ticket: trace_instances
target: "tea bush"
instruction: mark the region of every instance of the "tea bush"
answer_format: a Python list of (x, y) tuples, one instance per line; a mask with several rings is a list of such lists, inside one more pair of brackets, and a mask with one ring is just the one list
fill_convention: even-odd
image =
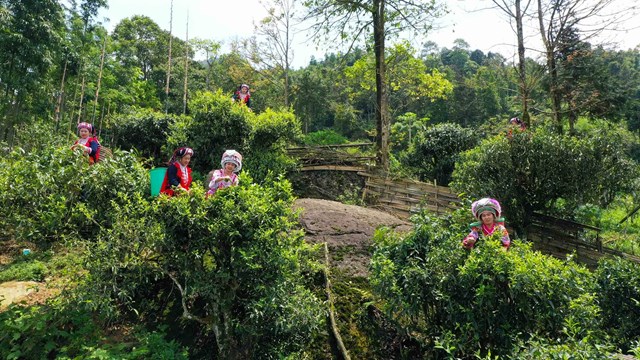
[(500, 135), (484, 140), (479, 146), (462, 154), (453, 173), (451, 186), (458, 192), (472, 198), (477, 198), (489, 196), (499, 199), (512, 225), (519, 229), (525, 226), (527, 218), (535, 211), (543, 211), (551, 207), (558, 198), (562, 198), (565, 204), (562, 215), (571, 215), (578, 206), (589, 203), (605, 206), (613, 200), (616, 194), (631, 191), (634, 187), (633, 179), (637, 177), (638, 167), (626, 154), (627, 146), (615, 132), (609, 133), (604, 131), (584, 138), (558, 136), (541, 130), (514, 133), (512, 137)]
[(286, 146), (299, 141), (302, 135), (300, 122), (293, 113), (286, 111), (278, 112), (268, 109), (257, 116), (251, 118), (251, 135), (248, 144), (248, 150), (244, 159), (246, 167), (250, 172), (252, 177), (261, 183), (270, 178), (270, 173), (274, 176), (284, 174), (296, 168), (297, 164), (295, 160), (287, 155), (286, 150)]
[(296, 161), (286, 155), (285, 146), (300, 139), (301, 133), (299, 120), (290, 111), (276, 111), (268, 109), (256, 116), (246, 107), (238, 106), (220, 92), (214, 94), (206, 92), (197, 94), (191, 104), (193, 118), (183, 118), (172, 124), (165, 151), (168, 155), (178, 146), (188, 146), (193, 148), (195, 152), (191, 165), (194, 170), (206, 174), (211, 170), (220, 168), (220, 159), (223, 152), (228, 149), (238, 150), (243, 156), (243, 171), (248, 171), (255, 180), (260, 183), (267, 179), (270, 171), (275, 177), (295, 168)]
[(290, 185), (282, 178), (267, 187), (252, 185), (248, 179), (239, 186), (217, 191), (216, 196), (206, 197), (202, 188), (196, 186), (190, 195), (171, 198), (161, 196), (150, 203), (143, 197), (122, 195), (117, 203), (113, 227), (101, 232), (89, 255), (88, 267), (92, 281), (88, 285), (88, 292), (93, 294), (92, 303), (100, 305), (100, 309), (114, 317), (129, 316), (144, 318), (165, 311), (161, 304), (177, 303), (183, 318), (196, 326), (202, 326), (208, 336), (214, 338), (217, 345), (217, 358), (268, 358), (292, 355), (300, 351), (321, 325), (324, 312), (319, 301), (302, 283), (303, 271), (314, 267), (307, 247), (303, 242), (301, 233), (294, 230), (295, 216), (291, 209), (292, 199)]
[(37, 244), (43, 245), (79, 235), (88, 236), (95, 233), (100, 226), (109, 226), (103, 222), (107, 217), (117, 193), (148, 193), (149, 185), (148, 174), (139, 163), (136, 157), (124, 152), (116, 152), (114, 159), (104, 160), (93, 166), (89, 165), (86, 158), (66, 147), (43, 146), (30, 153), (26, 153), (18, 147), (5, 158), (0, 159), (0, 184), (5, 190), (0, 193), (0, 226), (8, 236), (21, 240), (33, 241)]
[(153, 165), (158, 167), (170, 159), (166, 154), (162, 152), (162, 147), (166, 144), (170, 127), (177, 121), (187, 119), (183, 116), (177, 116), (147, 109), (138, 109), (129, 113), (116, 115), (110, 124), (108, 130), (110, 134), (112, 146), (125, 150), (131, 150), (136, 149), (142, 157), (151, 159)]
[(18, 240), (30, 240), (41, 244), (57, 240), (65, 235), (76, 231), (75, 225), (70, 220), (76, 204), (79, 200), (83, 182), (82, 169), (88, 169), (88, 161), (80, 156), (76, 156), (67, 148), (48, 148), (43, 151), (27, 153), (22, 148), (15, 148), (8, 156), (0, 159), (0, 185), (4, 189), (0, 194), (0, 226), (8, 237), (12, 237)]
[(45, 359), (49, 358), (64, 359), (168, 359), (188, 359), (188, 353), (175, 342), (165, 340), (165, 335), (158, 331), (150, 332), (135, 328), (129, 335), (120, 334), (120, 342), (110, 342), (106, 340), (107, 334), (100, 328), (103, 324), (94, 322), (92, 315), (77, 304), (73, 306), (64, 305), (58, 301), (47, 305), (27, 307), (12, 306), (0, 313), (0, 356), (4, 359)]
[(632, 342), (640, 340), (640, 296), (640, 269), (639, 264), (617, 258), (615, 259), (606, 259), (601, 261), (595, 273), (598, 288), (596, 293), (602, 312), (603, 328), (616, 340), (616, 344), (626, 350), (632, 346)]
[(461, 153), (474, 147), (478, 142), (478, 135), (471, 129), (466, 129), (456, 124), (443, 123), (430, 127), (423, 131), (417, 133), (405, 154), (401, 155), (401, 162), (408, 165), (411, 170), (418, 176), (421, 181), (427, 181), (431, 182), (435, 179), (439, 185), (448, 186), (454, 169), (455, 164)]
[(343, 144), (348, 142), (348, 139), (334, 130), (330, 129), (325, 129), (306, 134), (304, 137), (304, 144), (309, 145), (322, 145)]
[(220, 167), (220, 159), (224, 151), (228, 149), (234, 149), (244, 154), (246, 150), (246, 143), (250, 136), (251, 131), (250, 118), (255, 116), (247, 107), (239, 106), (219, 91), (215, 93), (207, 92), (200, 92), (196, 93), (190, 103), (191, 113), (191, 118), (181, 118), (171, 125), (164, 152), (168, 159), (175, 149), (182, 146), (188, 146), (194, 149), (195, 154), (192, 158), (191, 168), (204, 174)]
[[(599, 331), (595, 302), (584, 296), (594, 292), (593, 277), (587, 269), (569, 261), (561, 261), (532, 251), (527, 245), (516, 242), (509, 251), (504, 252), (497, 235), (484, 240), (470, 252), (462, 248), (460, 242), (466, 232), (453, 222), (453, 217), (442, 219), (420, 216), (415, 218), (415, 231), (403, 238), (381, 231), (376, 234), (376, 246), (371, 265), (372, 271), (370, 280), (375, 291), (385, 303), (386, 313), (406, 331), (422, 339), (428, 353), (435, 358), (446, 357), (447, 352), (458, 357), (478, 353), (482, 355), (508, 355), (517, 343), (534, 334), (555, 339), (567, 339), (563, 332), (569, 318), (572, 322), (583, 321), (573, 326), (583, 333)], [(575, 306), (576, 302), (590, 306)], [(588, 310), (590, 316), (583, 317)]]

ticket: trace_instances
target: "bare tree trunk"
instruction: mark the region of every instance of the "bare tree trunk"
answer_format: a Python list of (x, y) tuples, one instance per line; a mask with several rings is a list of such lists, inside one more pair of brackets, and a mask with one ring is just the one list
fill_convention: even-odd
[(64, 66), (61, 83), (54, 114), (54, 118), (56, 123), (56, 130), (57, 132), (58, 128), (60, 121), (61, 110), (64, 91), (64, 87), (66, 76), (68, 61), (66, 58)]
[(286, 22), (285, 29), (285, 47), (284, 56), (285, 60), (284, 63), (285, 67), (284, 72), (284, 103), (285, 107), (289, 108), (289, 72), (291, 59), (290, 58), (290, 34), (291, 26), (290, 22), (291, 18), (290, 14), (291, 6), (289, 5), (286, 10), (286, 14), (285, 21)]
[(577, 121), (578, 116), (577, 112), (573, 109), (569, 112), (569, 118), (568, 116), (569, 124), (569, 134), (574, 135), (575, 135), (575, 124)]
[(558, 85), (558, 77), (554, 52), (555, 44), (547, 35), (547, 31), (551, 31), (551, 29), (545, 29), (543, 13), (543, 7), (542, 0), (537, 0), (538, 10), (538, 17), (540, 32), (545, 49), (546, 60), (550, 79), (550, 92), (552, 103), (552, 113), (553, 119), (556, 125), (556, 130), (558, 134), (563, 134), (560, 109), (561, 105), (561, 98), (557, 87)]
[(98, 137), (100, 137), (101, 133), (104, 116), (105, 105), (104, 102), (103, 102), (99, 124), (98, 133)]
[(105, 37), (102, 48), (101, 53), (101, 60), (99, 70), (98, 78), (95, 95), (94, 102), (92, 118), (92, 122), (96, 121), (95, 120), (95, 114), (97, 106), (101, 84), (101, 80), (103, 73), (104, 59), (105, 55), (106, 43), (107, 37)]
[(377, 165), (379, 169), (386, 173), (389, 169), (389, 139), (390, 125), (386, 76), (385, 49), (385, 0), (373, 0), (374, 47), (376, 68), (376, 99), (377, 103), (376, 112), (377, 132), (376, 136), (377, 154)]
[(188, 31), (189, 27), (189, 15), (187, 12), (186, 34), (186, 44), (185, 67), (184, 85), (183, 98), (183, 114), (186, 114), (187, 103), (188, 81), (189, 56), (189, 47), (188, 43), (189, 39)]
[(165, 91), (165, 114), (169, 113), (168, 112), (169, 100), (170, 80), (171, 72), (172, 50), (172, 28), (173, 6), (173, 0), (171, 0), (170, 13), (170, 20), (169, 39), (168, 60), (167, 71), (167, 75)]
[(79, 99), (79, 105), (78, 112), (77, 123), (79, 123), (81, 122), (83, 103), (84, 98), (85, 82), (85, 78), (86, 77), (82, 76), (82, 81), (80, 94)]
[(528, 108), (529, 90), (526, 80), (525, 55), (523, 28), (523, 14), (521, 8), (521, 0), (515, 0), (515, 13), (517, 37), (518, 49), (518, 72), (520, 84), (519, 88), (522, 104), (522, 120), (526, 125), (530, 125), (530, 116)]

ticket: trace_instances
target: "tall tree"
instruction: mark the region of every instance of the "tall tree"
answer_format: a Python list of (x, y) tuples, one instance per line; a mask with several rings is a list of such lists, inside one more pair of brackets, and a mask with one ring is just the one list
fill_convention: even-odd
[(388, 37), (403, 31), (411, 31), (425, 33), (431, 29), (433, 18), (441, 14), (441, 8), (435, 0), (422, 1), (418, 0), (354, 0), (350, 1), (340, 0), (306, 0), (304, 3), (308, 10), (306, 18), (312, 20), (316, 35), (321, 34), (327, 35), (331, 38), (347, 39), (351, 41), (351, 47), (360, 37), (364, 33), (372, 33), (375, 57), (376, 79), (376, 128), (377, 164), (382, 171), (389, 171), (389, 148), (390, 116), (389, 112), (387, 82), (385, 70), (385, 41)]
[[(183, 114), (186, 114), (187, 103), (188, 91), (188, 84), (189, 64), (190, 58), (189, 54), (190, 46), (186, 46), (185, 64), (184, 84), (183, 95)], [(189, 25), (189, 17), (187, 12), (186, 32), (186, 36), (185, 40), (188, 45), (189, 43), (189, 37), (188, 33)]]
[(36, 101), (40, 98), (48, 99), (48, 94), (42, 93), (42, 86), (49, 77), (49, 72), (59, 57), (61, 39), (64, 27), (62, 8), (56, 0), (26, 0), (20, 1), (0, 0), (0, 7), (2, 15), (0, 19), (0, 74), (2, 123), (0, 125), (0, 139), (8, 139), (11, 135), (15, 124), (21, 121), (22, 116), (21, 107), (34, 105), (30, 100)]
[(211, 91), (215, 90), (212, 83), (211, 85), (211, 76), (214, 62), (217, 60), (222, 43), (212, 40), (196, 38), (189, 40), (189, 43), (196, 53), (204, 53), (204, 60), (207, 65), (205, 76), (205, 89)]
[(170, 85), (171, 73), (172, 51), (172, 34), (173, 12), (173, 0), (171, 0), (170, 11), (170, 18), (169, 37), (169, 41), (168, 56), (166, 77), (165, 92), (165, 113), (168, 113), (169, 103), (169, 97)]
[(518, 57), (518, 66), (519, 92), (522, 104), (522, 120), (528, 125), (530, 124), (529, 103), (529, 98), (530, 90), (527, 82), (525, 62), (526, 64), (524, 40), (523, 20), (526, 15), (532, 0), (526, 0), (524, 6), (522, 6), (522, 0), (491, 0), (494, 4), (512, 20), (516, 22), (516, 30)]
[(262, 4), (267, 11), (268, 15), (257, 24), (255, 26), (256, 37), (251, 40), (252, 59), (258, 69), (263, 68), (270, 69), (277, 77), (281, 81), (275, 81), (282, 89), (282, 98), (284, 106), (288, 107), (290, 102), (290, 70), (294, 54), (292, 45), (295, 31), (295, 23), (294, 0), (268, 0)]
[(559, 85), (558, 64), (557, 54), (561, 39), (565, 38), (569, 32), (574, 31), (583, 40), (587, 40), (605, 31), (617, 28), (629, 16), (634, 13), (631, 5), (623, 5), (623, 0), (557, 0), (547, 1), (537, 0), (538, 11), (537, 16), (539, 31), (543, 42), (549, 80), (549, 91), (552, 109), (552, 116), (558, 133), (562, 133), (563, 116), (562, 107), (562, 96)]

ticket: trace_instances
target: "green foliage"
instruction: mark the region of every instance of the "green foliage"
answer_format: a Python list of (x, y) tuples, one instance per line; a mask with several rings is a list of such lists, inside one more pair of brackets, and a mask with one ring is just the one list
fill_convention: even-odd
[(408, 112), (397, 117), (395, 121), (391, 126), (390, 135), (392, 147), (395, 151), (406, 151), (420, 130), (426, 128), (426, 125), (429, 119), (427, 118), (418, 119), (415, 113)]
[(177, 147), (186, 146), (193, 148), (195, 153), (190, 166), (195, 170), (205, 173), (220, 167), (220, 159), (224, 151), (228, 149), (236, 149), (244, 155), (246, 151), (246, 142), (251, 133), (251, 117), (255, 116), (247, 107), (239, 106), (220, 91), (215, 93), (205, 92), (196, 93), (190, 103), (192, 118), (182, 117), (170, 126), (170, 132), (164, 154), (170, 155)]
[(50, 151), (39, 154), (32, 153), (28, 154), (18, 147), (6, 157), (0, 159), (3, 165), (0, 169), (0, 183), (5, 190), (0, 193), (0, 226), (8, 236), (12, 236), (18, 240), (33, 240), (41, 243), (55, 240), (62, 234), (67, 234), (73, 231), (73, 227), (69, 222), (74, 205), (79, 198), (83, 179), (78, 170), (88, 166), (88, 161), (80, 156), (76, 157), (68, 148), (46, 149)]
[(204, 173), (220, 167), (220, 157), (226, 149), (236, 149), (243, 154), (243, 170), (249, 171), (254, 178), (261, 183), (267, 179), (270, 172), (276, 176), (287, 172), (295, 167), (295, 161), (287, 156), (285, 152), (286, 145), (297, 141), (301, 136), (300, 124), (294, 114), (288, 111), (275, 111), (268, 108), (257, 116), (245, 107), (237, 105), (220, 92), (214, 93), (200, 93), (195, 96), (191, 104), (193, 118), (182, 117), (172, 125), (166, 150), (167, 154), (180, 146), (188, 146), (194, 149), (195, 155), (192, 159), (191, 165), (194, 170)]
[[(387, 52), (386, 57), (387, 75), (389, 79), (390, 104), (398, 111), (404, 112), (411, 105), (422, 100), (446, 99), (453, 91), (453, 85), (438, 69), (428, 69), (424, 62), (415, 56), (416, 51), (406, 40), (393, 45)], [(361, 58), (345, 70), (345, 76), (352, 84), (352, 97), (363, 90), (371, 93), (375, 91), (376, 83), (376, 70), (374, 54), (370, 53), (365, 57)]]
[(419, 337), (432, 357), (438, 358), (446, 352), (460, 356), (475, 354), (507, 355), (518, 341), (525, 340), (531, 333), (550, 338), (566, 339), (565, 328), (570, 324), (576, 336), (597, 332), (599, 324), (596, 320), (598, 310), (589, 294), (594, 291), (592, 274), (586, 269), (569, 261), (562, 261), (534, 252), (526, 245), (517, 243), (506, 252), (501, 246), (498, 235), (490, 237), (470, 252), (460, 246), (464, 231), (461, 226), (451, 222), (453, 218), (437, 219), (417, 215), (414, 231), (403, 238), (382, 231), (376, 234), (376, 246), (371, 265), (372, 271), (371, 282), (375, 292), (384, 300), (386, 312), (402, 329)]
[(265, 111), (250, 119), (251, 129), (251, 134), (247, 145), (248, 149), (243, 159), (244, 161), (243, 167), (249, 170), (253, 178), (262, 183), (293, 170), (297, 165), (296, 161), (285, 153), (287, 145), (298, 142), (302, 135), (299, 121), (292, 112), (286, 111), (274, 111), (270, 109), (266, 109)]
[(572, 359), (579, 360), (591, 360), (620, 359), (620, 356), (615, 354), (615, 349), (613, 346), (592, 341), (591, 339), (584, 339), (565, 341), (560, 343), (544, 339), (534, 339), (529, 342), (521, 349), (509, 357), (511, 359), (535, 360), (539, 359), (558, 360)]
[(28, 154), (18, 147), (6, 157), (1, 159), (0, 176), (0, 183), (6, 190), (0, 193), (0, 225), (7, 235), (19, 240), (33, 241), (39, 244), (46, 244), (77, 234), (88, 235), (96, 232), (99, 226), (103, 226), (112, 206), (112, 201), (118, 193), (148, 193), (149, 185), (148, 174), (131, 154), (116, 152), (114, 159), (102, 161), (91, 167), (86, 158), (65, 147), (43, 146)]
[(42, 282), (49, 272), (46, 264), (38, 259), (34, 259), (33, 256), (25, 256), (6, 266), (0, 266), (0, 282), (13, 281), (33, 281)]
[(215, 196), (205, 197), (204, 190), (196, 186), (189, 195), (170, 198), (162, 196), (150, 203), (138, 196), (121, 199), (112, 228), (101, 233), (89, 256), (88, 268), (93, 279), (87, 290), (94, 295), (92, 300), (107, 314), (118, 315), (119, 311), (130, 309), (129, 314), (158, 314), (162, 312), (161, 303), (168, 301), (182, 303), (184, 320), (196, 320), (203, 325), (207, 335), (215, 338), (220, 356), (227, 358), (263, 358), (294, 353), (303, 348), (310, 336), (319, 329), (323, 315), (318, 300), (301, 284), (302, 270), (312, 265), (300, 232), (294, 231), (295, 217), (290, 207), (292, 200), (290, 186), (280, 178), (269, 187), (261, 187), (242, 180), (240, 186), (217, 191)]
[(330, 129), (326, 129), (324, 130), (320, 130), (310, 133), (306, 134), (304, 137), (304, 145), (321, 145), (342, 144), (347, 143), (348, 139), (334, 130)]
[(293, 113), (288, 111), (275, 111), (271, 109), (267, 109), (255, 117), (251, 119), (251, 149), (280, 149), (288, 144), (298, 140), (302, 137), (300, 123)]
[(181, 117), (166, 114), (147, 109), (139, 109), (135, 111), (127, 114), (117, 115), (110, 124), (109, 129), (113, 145), (124, 150), (129, 150), (136, 149), (142, 157), (151, 159), (154, 167), (166, 162), (170, 158), (162, 156), (162, 148), (167, 140), (169, 128)]
[(559, 215), (564, 216), (572, 214), (574, 209), (580, 205), (590, 203), (605, 206), (613, 200), (617, 194), (632, 190), (638, 167), (626, 154), (627, 144), (621, 131), (603, 131), (580, 138), (576, 137), (564, 137), (540, 131), (528, 131), (514, 134), (510, 137), (500, 135), (484, 140), (478, 147), (463, 154), (452, 176), (453, 180), (451, 185), (457, 192), (462, 193), (471, 198), (490, 196), (500, 200), (505, 213), (516, 227), (523, 227), (526, 223), (526, 219), (533, 211), (544, 211), (560, 198), (565, 202), (565, 208)]
[(459, 159), (461, 153), (474, 147), (478, 142), (478, 138), (472, 129), (465, 129), (458, 125), (445, 123), (436, 125), (418, 133), (412, 142), (402, 161), (411, 167), (411, 171), (415, 173), (421, 181), (432, 181), (435, 179), (439, 185), (445, 186), (449, 185), (456, 161)]
[(610, 259), (601, 261), (595, 275), (598, 286), (597, 297), (602, 309), (602, 317), (603, 327), (616, 340), (618, 345), (626, 349), (630, 347), (632, 341), (640, 339), (640, 324), (637, 320), (640, 316), (640, 268), (637, 263), (621, 259)]
[(64, 306), (54, 302), (52, 305), (27, 307), (12, 306), (0, 313), (0, 356), (4, 359), (43, 359), (47, 358), (68, 359), (156, 359), (187, 359), (187, 352), (176, 343), (167, 341), (161, 332), (147, 332), (143, 330), (136, 330), (125, 336), (117, 343), (104, 342), (106, 335), (94, 321), (90, 313), (83, 311), (81, 306)]

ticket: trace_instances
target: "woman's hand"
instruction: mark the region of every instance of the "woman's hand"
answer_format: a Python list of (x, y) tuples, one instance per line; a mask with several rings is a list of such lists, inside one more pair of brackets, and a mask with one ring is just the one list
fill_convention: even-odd
[(190, 189), (186, 189), (180, 185), (179, 185), (175, 187), (176, 192), (180, 194), (186, 193), (190, 193)]
[(462, 243), (464, 248), (468, 249), (471, 249), (475, 245), (476, 241), (473, 237), (468, 237), (464, 239)]
[(222, 181), (226, 183), (230, 181), (230, 177), (228, 176), (222, 176), (224, 177), (220, 177), (215, 180), (217, 182), (218, 182)]

